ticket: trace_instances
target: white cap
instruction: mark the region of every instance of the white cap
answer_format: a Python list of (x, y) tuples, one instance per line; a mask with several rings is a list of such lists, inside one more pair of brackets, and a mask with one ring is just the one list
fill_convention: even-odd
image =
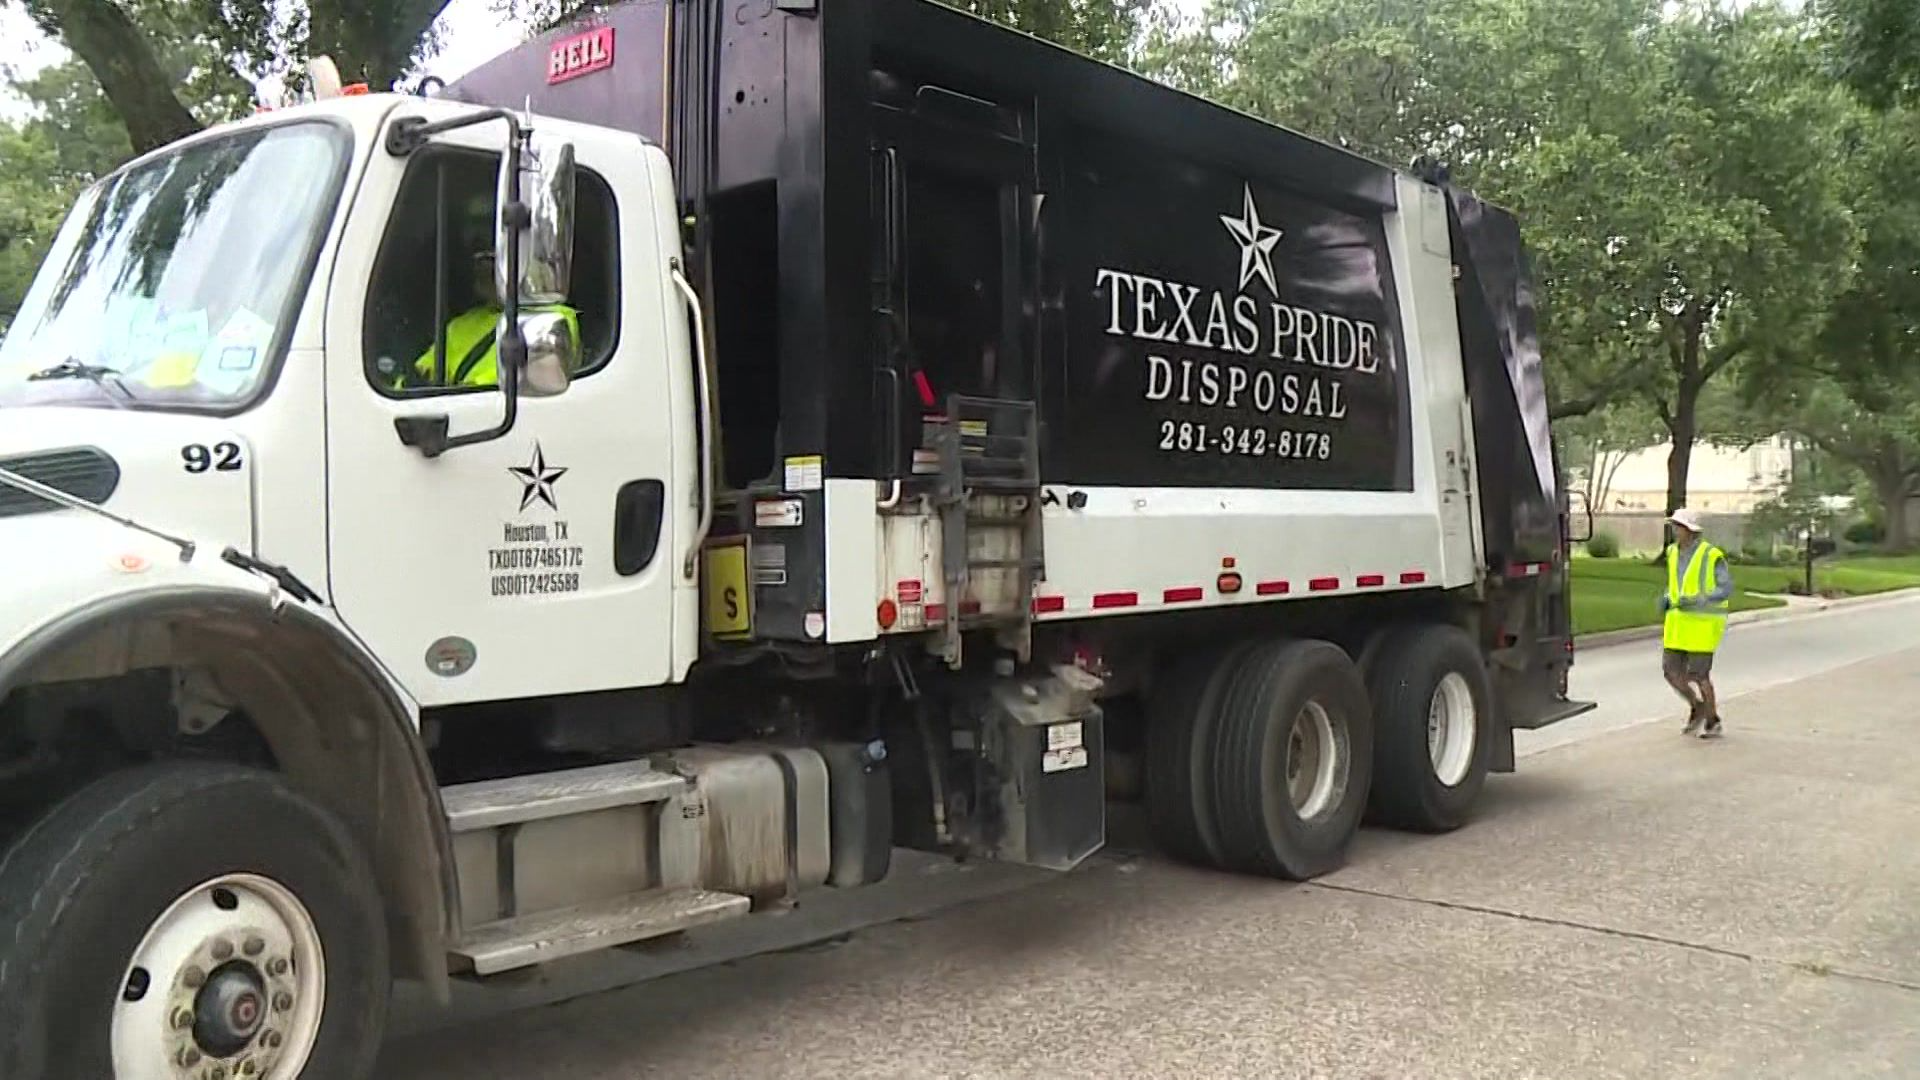
[(1683, 507), (1674, 511), (1666, 520), (1697, 534), (1703, 533), (1704, 529), (1699, 514), (1692, 509)]

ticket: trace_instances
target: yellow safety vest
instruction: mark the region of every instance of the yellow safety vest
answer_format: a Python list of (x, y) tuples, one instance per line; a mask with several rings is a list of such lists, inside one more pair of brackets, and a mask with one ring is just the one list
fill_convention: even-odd
[(1689, 611), (1680, 610), (1682, 598), (1703, 596), (1711, 590), (1717, 566), (1725, 559), (1723, 551), (1701, 539), (1696, 545), (1688, 566), (1680, 568), (1678, 544), (1670, 546), (1667, 555), (1669, 607), (1664, 617), (1663, 640), (1664, 648), (1694, 653), (1714, 653), (1723, 638), (1730, 609), (1730, 599)]
[[(497, 329), (501, 313), (495, 308), (474, 308), (456, 316), (448, 323), (446, 337), (446, 387), (484, 387), (498, 385)], [(433, 386), (435, 366), (435, 350), (430, 346), (415, 362), (414, 369), (422, 383)], [(575, 338), (579, 340), (578, 316), (576, 310), (566, 306), (523, 308), (524, 313), (556, 312), (564, 316)]]

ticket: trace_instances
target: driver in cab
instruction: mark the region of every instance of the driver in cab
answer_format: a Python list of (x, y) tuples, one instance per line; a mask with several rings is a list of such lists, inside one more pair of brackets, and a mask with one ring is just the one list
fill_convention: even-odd
[[(476, 299), (473, 306), (453, 317), (446, 326), (446, 362), (444, 381), (436, 379), (435, 347), (431, 342), (408, 370), (393, 377), (393, 388), (490, 388), (498, 385), (498, 333), (502, 304), (495, 277), (495, 254), (490, 246), (475, 250), (471, 256), (471, 293)], [(562, 314), (576, 342), (580, 340), (577, 309), (562, 305), (522, 306), (522, 313), (545, 312)]]

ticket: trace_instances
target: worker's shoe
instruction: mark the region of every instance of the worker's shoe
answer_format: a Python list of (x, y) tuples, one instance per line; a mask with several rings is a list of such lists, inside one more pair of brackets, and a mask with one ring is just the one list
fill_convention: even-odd
[(1723, 733), (1721, 718), (1716, 714), (1708, 718), (1699, 732), (1699, 737), (1703, 739), (1712, 739), (1721, 737)]
[(1682, 733), (1690, 736), (1700, 734), (1707, 718), (1703, 702), (1694, 702), (1691, 708), (1689, 717)]

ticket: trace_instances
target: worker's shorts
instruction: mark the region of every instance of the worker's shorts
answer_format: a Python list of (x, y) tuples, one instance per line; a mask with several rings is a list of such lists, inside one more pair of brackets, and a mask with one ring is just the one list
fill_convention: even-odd
[(1670, 677), (1682, 677), (1696, 679), (1703, 679), (1710, 676), (1713, 664), (1714, 654), (1710, 652), (1690, 652), (1673, 649), (1665, 649), (1663, 656), (1663, 670)]

